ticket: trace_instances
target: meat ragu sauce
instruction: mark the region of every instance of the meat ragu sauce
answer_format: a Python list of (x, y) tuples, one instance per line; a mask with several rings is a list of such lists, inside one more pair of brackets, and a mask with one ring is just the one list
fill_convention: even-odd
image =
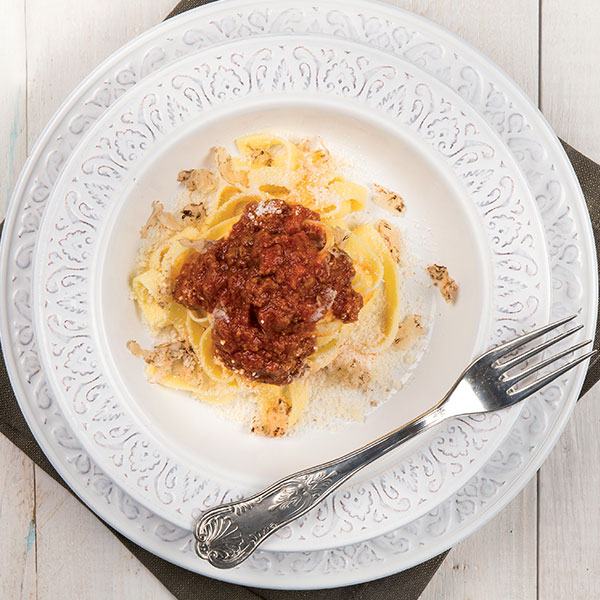
[(278, 385), (289, 383), (306, 370), (306, 360), (316, 349), (316, 323), (331, 310), (334, 316), (345, 322), (356, 321), (364, 299), (350, 287), (355, 272), (351, 259), (341, 251), (324, 251), (326, 236), (317, 213), (299, 205), (291, 205), (281, 200), (271, 200), (250, 203), (227, 237), (211, 243), (184, 263), (174, 283), (173, 294), (175, 301), (190, 309), (202, 309), (214, 314), (213, 342), (216, 354), (225, 366), (253, 380)]

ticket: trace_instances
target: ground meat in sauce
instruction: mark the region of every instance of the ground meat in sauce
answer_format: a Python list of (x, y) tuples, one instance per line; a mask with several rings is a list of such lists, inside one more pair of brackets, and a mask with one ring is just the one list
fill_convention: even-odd
[(326, 235), (318, 214), (300, 205), (291, 205), (281, 200), (272, 199), (250, 203), (228, 236), (207, 245), (201, 253), (197, 253), (183, 265), (172, 289), (174, 300), (190, 309), (204, 309), (214, 315), (213, 340), (216, 354), (223, 364), (253, 380), (280, 385), (288, 383), (306, 370), (306, 360), (315, 350), (315, 324), (331, 309), (334, 316), (345, 322), (356, 321), (364, 299), (350, 287), (355, 272), (351, 259), (340, 250), (324, 251)]

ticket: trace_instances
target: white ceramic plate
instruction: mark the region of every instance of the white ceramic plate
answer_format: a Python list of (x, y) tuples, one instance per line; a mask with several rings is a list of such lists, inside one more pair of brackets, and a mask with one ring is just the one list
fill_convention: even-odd
[[(516, 326), (525, 330), (548, 319), (550, 294), (549, 269), (542, 226), (533, 197), (512, 156), (485, 121), (463, 98), (418, 68), (378, 50), (330, 38), (288, 36), (237, 40), (173, 62), (125, 94), (98, 120), (72, 154), (49, 200), (39, 234), (34, 266), (35, 323), (43, 366), (60, 406), (79, 440), (102, 469), (140, 503), (180, 527), (190, 529), (202, 509), (255, 492), (288, 473), (335, 458), (388, 432), (391, 424), (408, 422), (439, 401), (474, 355), (497, 342)], [(411, 382), (362, 422), (330, 431), (307, 432), (276, 440), (254, 436), (188, 396), (146, 382), (142, 363), (125, 349), (129, 339), (149, 341), (128, 292), (141, 230), (156, 197), (168, 203), (177, 193), (176, 174), (183, 168), (204, 166), (211, 147), (263, 128), (323, 138), (332, 150), (340, 152), (354, 165), (349, 171), (352, 179), (376, 181), (401, 192), (408, 207), (407, 235), (426, 264), (443, 263), (461, 284), (457, 305), (447, 306), (433, 287), (427, 293), (431, 340)], [(392, 457), (339, 490), (323, 506), (267, 541), (267, 548), (288, 551), (325, 549), (385, 534), (431, 510), (463, 485), (486, 462), (516, 420), (520, 407), (507, 413), (456, 419)]]
[(176, 529), (132, 501), (101, 472), (73, 436), (40, 371), (35, 337), (31, 325), (31, 256), (45, 202), (64, 163), (84, 131), (124, 90), (136, 84), (148, 73), (177, 56), (235, 37), (312, 28), (328, 33), (355, 38), (409, 58), (459, 91), (495, 126), (528, 177), (542, 211), (553, 275), (553, 316), (581, 311), (587, 337), (595, 330), (597, 276), (593, 238), (581, 191), (559, 142), (531, 102), (491, 62), (457, 38), (419, 17), (375, 3), (347, 1), (342, 12), (339, 4), (323, 0), (318, 5), (307, 2), (265, 2), (258, 9), (250, 2), (221, 2), (167, 22), (130, 43), (95, 70), (71, 95), (43, 132), (17, 184), (4, 229), (2, 248), (2, 336), (5, 358), (18, 399), (31, 428), (53, 464), (81, 498), (105, 520), (146, 549), (189, 569), (234, 582), (266, 587), (314, 588), (347, 585), (391, 574), (410, 567), (452, 546), (486, 522), (513, 498), (540, 466), (566, 424), (586, 372), (583, 367), (571, 378), (563, 380), (529, 403), (492, 459), (467, 485), (429, 514), (394, 532), (366, 542), (321, 552), (280, 554), (260, 551), (252, 561), (232, 571), (219, 572), (194, 558), (189, 533)]

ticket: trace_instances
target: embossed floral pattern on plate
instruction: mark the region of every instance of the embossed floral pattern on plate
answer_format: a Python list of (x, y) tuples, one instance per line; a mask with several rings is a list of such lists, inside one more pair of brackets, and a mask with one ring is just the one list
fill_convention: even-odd
[[(236, 36), (312, 29), (354, 38), (404, 56), (427, 71), (439, 77), (469, 100), (506, 141), (528, 178), (542, 212), (553, 273), (553, 318), (587, 307), (586, 331), (594, 332), (596, 275), (594, 246), (581, 191), (559, 143), (530, 101), (487, 59), (454, 36), (415, 15), (370, 2), (347, 0), (343, 6), (329, 0), (311, 3), (304, 0), (255, 3), (243, 0), (210, 5), (157, 27), (103, 63), (66, 101), (37, 143), (17, 185), (4, 228), (2, 247), (3, 315), (2, 328), (4, 356), (24, 415), (47, 455), (75, 492), (107, 522), (147, 549), (182, 566), (211, 576), (216, 574), (193, 554), (191, 533), (176, 529), (130, 499), (98, 468), (76, 440), (50, 391), (39, 363), (31, 318), (31, 256), (45, 202), (61, 169), (85, 129), (119, 96), (170, 59)], [(317, 588), (347, 585), (391, 574), (432, 557), (464, 538), (492, 517), (525, 485), (553, 446), (567, 420), (583, 380), (584, 370), (558, 383), (524, 409), (511, 432), (484, 469), (448, 500), (425, 516), (389, 534), (362, 543), (321, 552), (283, 554), (259, 551), (250, 563), (218, 576), (233, 582), (262, 587), (290, 587)], [(340, 17), (352, 27), (339, 28)]]
[[(232, 482), (215, 481), (152, 439), (119, 400), (119, 391), (110, 384), (110, 374), (104, 373), (88, 310), (77, 314), (64, 307), (68, 299), (90, 295), (90, 258), (99, 242), (98, 229), (146, 154), (196, 117), (222, 105), (273, 93), (305, 93), (352, 103), (378, 113), (404, 127), (438, 153), (470, 194), (492, 257), (493, 281), (500, 282), (493, 295), (492, 333), (485, 345), (501, 342), (516, 327), (525, 329), (546, 318), (550, 291), (545, 246), (537, 212), (527, 186), (509, 154), (480, 116), (459, 96), (413, 66), (374, 49), (306, 36), (294, 38), (270, 37), (268, 46), (257, 39), (237, 41), (175, 62), (124, 96), (92, 129), (69, 163), (47, 208), (47, 215), (41, 229), (37, 269), (38, 334), (44, 338), (42, 359), (64, 411), (85, 446), (99, 464), (136, 499), (180, 527), (191, 527), (199, 508), (244, 495)], [(445, 427), (428, 444), (377, 478), (343, 487), (318, 509), (279, 533), (267, 543), (286, 550), (325, 548), (387, 532), (428, 511), (457, 489), (482, 466), (515, 420), (517, 412), (456, 419)], [(96, 415), (112, 405), (116, 414), (107, 422)], [(415, 477), (409, 484), (403, 475), (408, 471)], [(190, 481), (201, 482), (191, 491)], [(105, 191), (98, 202), (98, 189)]]

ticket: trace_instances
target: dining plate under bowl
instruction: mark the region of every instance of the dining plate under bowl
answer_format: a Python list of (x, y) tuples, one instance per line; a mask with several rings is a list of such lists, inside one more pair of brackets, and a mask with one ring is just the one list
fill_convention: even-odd
[[(547, 320), (550, 296), (548, 262), (540, 219), (528, 186), (507, 149), (487, 124), (459, 95), (412, 65), (374, 49), (315, 35), (235, 41), (176, 61), (125, 93), (93, 126), (67, 163), (48, 203), (37, 244), (34, 284), (35, 321), (42, 361), (60, 405), (82, 444), (114, 481), (145, 506), (184, 529), (207, 507), (247, 494), (296, 469), (331, 459), (387, 432), (435, 404), (475, 354), (509, 336)], [(308, 431), (277, 440), (254, 437), (189, 397), (146, 382), (142, 365), (125, 350), (127, 339), (148, 339), (128, 293), (140, 229), (155, 199), (170, 203), (177, 192), (176, 173), (183, 168), (205, 166), (210, 147), (259, 129), (268, 129), (292, 136), (320, 135), (333, 152), (345, 158), (355, 179), (379, 182), (401, 192), (407, 204), (406, 231), (423, 263), (442, 262), (461, 284), (457, 306), (445, 306), (432, 291), (422, 304), (431, 322), (428, 346), (406, 386), (362, 423), (349, 424), (332, 431)], [(432, 509), (457, 489), (486, 462), (519, 415), (517, 410), (453, 421), (364, 472), (315, 511), (270, 539), (265, 546), (283, 550), (314, 550), (367, 539), (391, 531)]]
[[(497, 131), (524, 172), (541, 211), (552, 276), (552, 319), (577, 312), (586, 326), (581, 336), (594, 335), (597, 306), (597, 271), (593, 235), (580, 186), (558, 139), (532, 102), (491, 61), (457, 37), (417, 15), (371, 0), (318, 0), (264, 0), (259, 6), (251, 0), (222, 0), (173, 18), (145, 33), (107, 59), (74, 90), (42, 132), (18, 180), (6, 217), (0, 248), (2, 286), (0, 321), (4, 358), (21, 410), (43, 451), (74, 492), (107, 523), (149, 551), (187, 569), (229, 581), (263, 588), (309, 589), (347, 585), (381, 577), (406, 569), (442, 552), (474, 532), (511, 501), (541, 465), (561, 433), (574, 406), (585, 374), (585, 364), (528, 401), (509, 434), (484, 467), (454, 494), (425, 515), (385, 535), (322, 552), (273, 552), (259, 549), (247, 563), (229, 571), (218, 571), (194, 556), (192, 533), (175, 527), (134, 500), (105, 475), (78, 440), (49, 386), (46, 373), (40, 368), (37, 337), (32, 325), (32, 257), (46, 203), (64, 166), (90, 126), (124, 92), (173, 59), (236, 38), (278, 33), (311, 31), (357, 41), (405, 58), (461, 94)], [(368, 511), (368, 498), (362, 510)]]

